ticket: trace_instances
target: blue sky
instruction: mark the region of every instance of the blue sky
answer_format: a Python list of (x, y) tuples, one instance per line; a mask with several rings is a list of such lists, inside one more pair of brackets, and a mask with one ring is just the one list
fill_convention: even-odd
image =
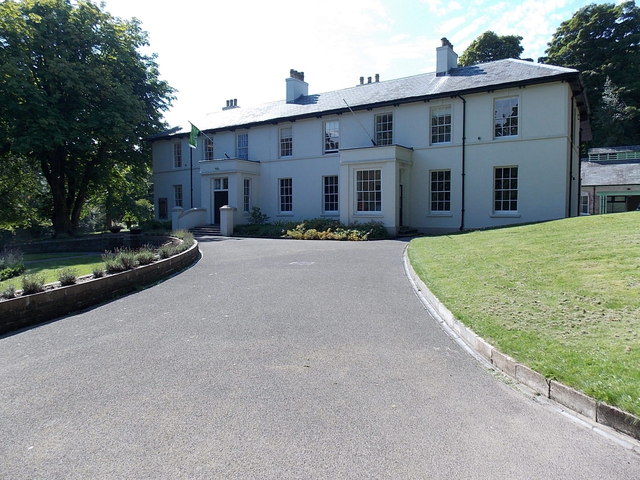
[(116, 16), (126, 18), (137, 17), (149, 35), (149, 51), (157, 53), (161, 76), (178, 90), (174, 107), (164, 116), (170, 125), (185, 125), (189, 119), (204, 129), (207, 124), (197, 124), (209, 112), (220, 110), (228, 99), (237, 98), (241, 107), (285, 98), (285, 77), (291, 68), (304, 72), (311, 93), (320, 93), (356, 85), (360, 76), (368, 77), (379, 73), (382, 80), (435, 71), (435, 49), (445, 35), (460, 55), (477, 36), (490, 29), (502, 35), (516, 34), (522, 36), (523, 56), (536, 59), (542, 55), (556, 28), (580, 8), (594, 2), (571, 0), (469, 0), (180, 0), (105, 0), (106, 10)]

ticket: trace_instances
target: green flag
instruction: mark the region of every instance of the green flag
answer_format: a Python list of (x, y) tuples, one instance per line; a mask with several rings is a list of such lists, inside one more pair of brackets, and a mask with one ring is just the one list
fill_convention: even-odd
[(200, 131), (195, 125), (191, 124), (191, 131), (189, 137), (188, 143), (191, 148), (196, 148), (197, 146), (197, 138), (200, 133)]

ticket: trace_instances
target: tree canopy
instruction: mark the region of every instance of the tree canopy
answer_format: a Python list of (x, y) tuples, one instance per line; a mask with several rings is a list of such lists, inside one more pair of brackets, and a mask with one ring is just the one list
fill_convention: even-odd
[(499, 36), (494, 31), (486, 31), (476, 38), (462, 54), (458, 62), (460, 66), (467, 66), (475, 64), (509, 58), (520, 58), (523, 48), (520, 43), (523, 37), (512, 35)]
[(568, 20), (562, 23), (554, 34), (546, 52), (547, 56), (541, 60), (547, 63), (578, 69), (582, 73), (592, 113), (593, 143), (599, 146), (607, 146), (640, 144), (640, 10), (632, 0), (621, 4), (591, 4), (580, 9)]
[(161, 112), (169, 107), (173, 91), (169, 85), (160, 79), (155, 57), (142, 55), (138, 49), (147, 45), (147, 35), (141, 29), (138, 21), (115, 18), (88, 0), (6, 0), (0, 4), (0, 118), (9, 119), (0, 133), (1, 154), (27, 159), (47, 181), (51, 198), (51, 218), (56, 234), (75, 232), (84, 206), (90, 197), (112, 181), (114, 165), (138, 167), (142, 164), (149, 165), (150, 156), (141, 139), (163, 128)]

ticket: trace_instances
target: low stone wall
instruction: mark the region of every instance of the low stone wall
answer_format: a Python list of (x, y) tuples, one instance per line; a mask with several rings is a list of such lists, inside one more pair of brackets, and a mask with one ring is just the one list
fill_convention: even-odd
[(127, 248), (136, 249), (148, 244), (154, 246), (158, 246), (165, 242), (169, 241), (170, 237), (157, 235), (133, 234), (127, 233), (107, 233), (83, 236), (84, 237), (57, 240), (55, 239), (35, 242), (17, 243), (7, 244), (6, 248), (19, 248), (24, 254), (42, 253), (77, 252), (100, 252), (112, 250), (119, 248)]
[(87, 308), (132, 291), (139, 287), (155, 283), (191, 265), (197, 261), (200, 255), (196, 241), (191, 248), (175, 256), (127, 271), (84, 282), (69, 286), (56, 288), (35, 294), (23, 296), (8, 300), (0, 301), (0, 335), (23, 328), (36, 325), (73, 312)]

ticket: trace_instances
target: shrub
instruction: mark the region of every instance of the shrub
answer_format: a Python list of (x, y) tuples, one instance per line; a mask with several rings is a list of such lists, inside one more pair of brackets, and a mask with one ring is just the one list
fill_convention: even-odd
[(388, 238), (388, 233), (385, 227), (379, 222), (370, 222), (362, 224), (353, 224), (345, 227), (336, 220), (324, 219), (307, 220), (286, 231), (286, 237), (294, 239), (311, 239), (334, 240), (365, 241), (371, 238)]
[(0, 291), (0, 297), (4, 299), (8, 299), (15, 298), (16, 294), (16, 288), (15, 286), (11, 284), (6, 287), (1, 293)]
[(18, 249), (5, 248), (0, 254), (0, 281), (15, 277), (21, 274), (25, 271), (23, 256), (22, 252)]
[(117, 254), (113, 252), (107, 252), (101, 256), (105, 264), (105, 269), (107, 273), (116, 273), (124, 270), (122, 266), (117, 258)]
[(62, 286), (67, 286), (75, 284), (77, 280), (77, 271), (72, 268), (65, 268), (60, 270), (58, 274), (58, 280)]
[(104, 276), (104, 269), (100, 268), (101, 267), (97, 267), (95, 268), (94, 268), (92, 273), (94, 278), (100, 278)]
[(172, 244), (166, 244), (162, 246), (158, 249), (158, 253), (161, 259), (165, 259), (170, 257), (178, 253), (174, 245)]
[(34, 274), (30, 275), (26, 275), (22, 277), (22, 289), (23, 295), (27, 295), (37, 293), (44, 291), (44, 285), (45, 279), (43, 275), (39, 274)]
[(155, 254), (153, 250), (148, 246), (146, 246), (135, 252), (135, 258), (136, 262), (140, 265), (147, 265), (151, 263), (155, 260)]
[(259, 207), (253, 206), (250, 211), (250, 216), (249, 223), (253, 225), (261, 225), (266, 223), (269, 218), (267, 215), (262, 213)]
[(114, 252), (108, 252), (102, 255), (102, 258), (105, 263), (105, 269), (107, 273), (116, 273), (132, 269), (137, 265), (135, 253), (126, 249), (121, 249)]

